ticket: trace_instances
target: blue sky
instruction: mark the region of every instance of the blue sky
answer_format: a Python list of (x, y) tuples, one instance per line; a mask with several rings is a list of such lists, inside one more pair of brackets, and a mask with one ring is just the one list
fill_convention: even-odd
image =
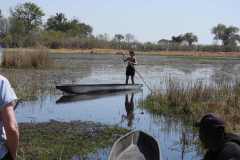
[[(111, 36), (117, 33), (125, 34), (127, 33), (131, 33), (135, 35), (136, 39), (143, 42), (150, 41), (154, 42), (164, 38), (169, 39), (174, 35), (176, 35), (187, 32), (192, 32), (198, 36), (201, 44), (213, 43), (213, 36), (211, 33), (211, 28), (219, 23), (236, 26), (240, 28), (240, 17), (239, 19), (240, 11), (240, 0), (29, 0), (40, 6), (44, 11), (46, 15), (43, 19), (47, 19), (51, 15), (53, 15), (57, 12), (62, 12), (66, 14), (68, 18), (77, 18), (83, 22), (91, 25), (94, 29), (94, 34), (107, 33)], [(21, 3), (26, 2), (26, 0), (5, 0), (1, 3), (0, 8), (6, 16), (9, 12), (9, 8)]]

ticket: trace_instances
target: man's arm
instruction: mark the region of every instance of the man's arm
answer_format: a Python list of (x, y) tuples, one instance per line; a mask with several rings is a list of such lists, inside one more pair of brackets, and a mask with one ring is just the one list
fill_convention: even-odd
[(132, 64), (137, 65), (137, 61), (135, 57), (134, 59), (134, 63)]
[(2, 117), (5, 130), (7, 139), (6, 142), (8, 149), (10, 154), (13, 159), (14, 160), (16, 159), (17, 152), (17, 148), (19, 143), (19, 132), (17, 123), (14, 110), (15, 104), (13, 101), (5, 106), (1, 112), (1, 117)]

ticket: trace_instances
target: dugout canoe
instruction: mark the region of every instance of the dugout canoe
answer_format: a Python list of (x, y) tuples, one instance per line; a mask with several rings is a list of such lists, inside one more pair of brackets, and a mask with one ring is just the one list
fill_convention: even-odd
[(161, 160), (159, 145), (157, 140), (144, 132), (140, 131), (132, 131), (121, 137), (115, 142), (111, 150), (108, 160)]
[(60, 85), (56, 86), (56, 88), (66, 93), (71, 94), (82, 94), (99, 93), (110, 93), (122, 91), (128, 91), (132, 90), (141, 89), (143, 85), (141, 84), (128, 85), (124, 84), (80, 84), (67, 84), (63, 85)]

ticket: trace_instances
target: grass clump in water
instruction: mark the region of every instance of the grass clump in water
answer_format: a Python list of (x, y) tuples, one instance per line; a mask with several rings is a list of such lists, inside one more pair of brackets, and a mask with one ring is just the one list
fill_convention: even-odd
[(102, 148), (107, 147), (112, 144), (119, 137), (128, 131), (125, 129), (114, 127), (110, 127), (99, 124), (96, 124), (92, 122), (81, 122), (79, 121), (67, 123), (68, 122), (62, 122), (52, 121), (48, 123), (40, 123), (36, 124), (26, 123), (22, 123), (19, 125), (21, 134), (20, 145), (18, 153), (18, 159), (21, 160), (30, 159), (39, 160), (58, 159), (67, 160), (71, 159), (76, 156), (83, 157), (90, 153), (93, 153)]
[(13, 68), (42, 68), (49, 67), (52, 63), (48, 55), (48, 50), (44, 48), (39, 48), (41, 49), (8, 49), (3, 52), (2, 62), (2, 66), (4, 67)]
[(216, 84), (210, 85), (205, 84), (201, 81), (192, 82), (187, 84), (182, 83), (171, 79), (169, 79), (166, 84), (166, 88), (164, 91), (160, 90), (156, 90), (154, 94), (147, 97), (144, 101), (143, 107), (153, 114), (161, 115), (161, 114), (174, 117), (183, 119), (187, 123), (193, 123), (200, 119), (203, 115), (210, 112), (214, 113), (218, 115), (224, 119), (226, 123), (227, 129), (232, 130), (240, 131), (240, 127), (239, 123), (240, 117), (240, 86), (237, 82), (231, 83), (224, 82)]

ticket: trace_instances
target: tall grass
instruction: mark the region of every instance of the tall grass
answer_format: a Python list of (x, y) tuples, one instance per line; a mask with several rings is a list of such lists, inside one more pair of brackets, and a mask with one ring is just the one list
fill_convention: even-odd
[(169, 115), (175, 117), (181, 118), (187, 121), (188, 123), (195, 122), (201, 118), (205, 114), (211, 112), (216, 114), (222, 117), (226, 121), (226, 125), (228, 129), (232, 130), (236, 130), (240, 131), (240, 123), (239, 125), (240, 117), (240, 87), (238, 83), (234, 82), (230, 83), (224, 82), (216, 84), (208, 85), (200, 81), (190, 83), (186, 84), (170, 79), (166, 83), (166, 91), (156, 90), (155, 94), (148, 96), (144, 102), (144, 107), (150, 112), (156, 114), (162, 114)]
[(3, 67), (16, 68), (42, 68), (50, 66), (52, 63), (48, 55), (48, 50), (44, 48), (39, 48), (41, 49), (9, 49), (4, 51), (2, 59), (2, 65)]

